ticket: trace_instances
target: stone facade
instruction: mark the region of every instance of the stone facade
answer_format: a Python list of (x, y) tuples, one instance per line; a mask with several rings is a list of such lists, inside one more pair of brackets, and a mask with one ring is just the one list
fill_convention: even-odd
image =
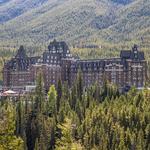
[(48, 90), (50, 86), (51, 85), (55, 85), (57, 88), (57, 84), (60, 79), (61, 81), (61, 69), (60, 65), (56, 65), (40, 64), (34, 64), (36, 65), (32, 65), (31, 70), (31, 81), (34, 81), (35, 83), (38, 73), (41, 72), (43, 76), (44, 86), (46, 90)]
[(16, 55), (16, 56), (9, 61), (5, 63), (3, 71), (3, 87), (6, 89), (22, 89), (28, 85), (34, 85), (35, 83), (38, 72), (41, 71), (43, 74), (45, 89), (48, 90), (50, 85), (54, 84), (56, 87), (59, 79), (63, 82), (67, 82), (71, 86), (74, 82), (77, 76), (78, 71), (81, 70), (83, 82), (85, 87), (89, 86), (97, 82), (99, 85), (103, 85), (103, 80), (107, 80), (112, 83), (117, 85), (119, 88), (123, 88), (127, 86), (143, 87), (146, 81), (147, 77), (147, 65), (146, 61), (144, 57), (144, 53), (138, 50), (138, 48), (135, 44), (132, 50), (122, 50), (119, 58), (102, 59), (92, 60), (81, 60), (78, 58), (72, 57), (71, 52), (70, 54), (69, 48), (65, 42), (58, 42), (55, 40), (48, 45), (48, 50), (44, 52), (41, 57), (28, 57), (25, 52), (23, 46), (21, 46)]
[(98, 84), (102, 85), (104, 80), (107, 80), (112, 83), (117, 85), (119, 88), (123, 88), (127, 86), (131, 87), (132, 86), (139, 87), (143, 87), (146, 81), (147, 75), (147, 65), (146, 61), (144, 57), (144, 53), (138, 50), (138, 48), (135, 44), (132, 50), (122, 50), (120, 54), (120, 58), (103, 59), (95, 60), (78, 60), (72, 61), (72, 63), (70, 69), (70, 73), (71, 73), (70, 77), (72, 82), (74, 81), (77, 75), (79, 68), (81, 69), (83, 81), (85, 86), (88, 86), (97, 82)]
[(35, 82), (31, 80), (31, 72), (30, 67), (38, 61), (39, 57), (28, 57), (26, 54), (25, 50), (23, 46), (20, 46), (20, 47), (15, 57), (13, 58), (9, 61), (4, 64), (3, 73), (3, 88), (6, 89), (11, 89), (9, 88), (16, 90), (21, 90), (23, 89), (25, 85), (33, 85), (34, 83)]

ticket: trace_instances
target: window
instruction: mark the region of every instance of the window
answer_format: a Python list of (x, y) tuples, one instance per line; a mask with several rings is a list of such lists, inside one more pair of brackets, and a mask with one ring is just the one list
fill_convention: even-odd
[(134, 54), (137, 54), (137, 51), (134, 51)]

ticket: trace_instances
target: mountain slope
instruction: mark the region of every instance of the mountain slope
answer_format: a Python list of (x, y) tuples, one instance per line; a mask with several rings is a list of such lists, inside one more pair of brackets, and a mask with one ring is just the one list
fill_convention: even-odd
[[(149, 30), (150, 32), (150, 1), (144, 0), (137, 0), (131, 4), (127, 6), (126, 6), (122, 9), (117, 12), (117, 23), (109, 29), (112, 31), (115, 31), (114, 36), (111, 37), (114, 39), (118, 39), (122, 38), (124, 40), (129, 40), (133, 39), (137, 37), (139, 38), (143, 37), (143, 38), (149, 34), (147, 31)], [(141, 32), (142, 30), (143, 32), (143, 33)]]
[[(14, 45), (18, 44), (39, 45), (45, 43), (54, 38), (66, 40), (70, 43), (75, 43), (79, 41), (85, 41), (95, 39), (102, 41), (117, 42), (146, 39), (149, 38), (150, 24), (150, 1), (146, 0), (130, 0), (126, 1), (122, 0), (74, 0), (32, 0), (34, 1), (26, 0), (23, 3), (22, 0), (10, 0), (10, 1), (1, 6), (0, 7), (0, 15), (0, 19), (5, 13), (4, 9), (9, 14), (8, 8), (12, 2), (14, 6), (15, 11), (17, 7), (21, 9), (21, 13), (13, 17), (12, 16), (7, 20), (1, 20), (0, 31), (0, 37), (1, 43), (7, 43), (4, 45)], [(20, 8), (18, 2), (16, 5), (15, 1), (19, 1), (21, 6)]]
[(88, 32), (92, 33), (93, 32), (89, 30), (96, 30), (91, 28), (90, 26), (90, 22), (98, 15), (105, 15), (109, 10), (112, 6), (112, 4), (107, 2), (100, 1), (94, 0), (95, 1), (87, 0), (75, 0), (77, 1), (71, 0), (66, 0), (62, 1), (60, 0), (60, 1), (52, 3), (49, 1), (41, 6), (31, 10), (26, 13), (15, 18), (7, 22), (3, 25), (1, 25), (1, 36), (3, 37), (7, 36), (9, 40), (9, 38), (15, 38), (22, 39), (22, 37), (30, 37), (34, 39), (38, 42), (40, 40), (44, 38), (44, 42), (52, 38), (57, 37), (67, 39), (71, 38), (74, 39), (79, 38), (84, 36), (87, 37), (89, 33)]
[(10, 20), (16, 17), (21, 15), (22, 14), (26, 12), (43, 4), (47, 1), (49, 0), (2, 0), (0, 3), (1, 4), (0, 7), (0, 22), (5, 22)]

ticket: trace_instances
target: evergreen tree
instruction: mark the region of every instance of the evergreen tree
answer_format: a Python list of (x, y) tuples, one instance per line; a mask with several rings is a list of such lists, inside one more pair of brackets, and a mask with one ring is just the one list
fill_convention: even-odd
[(19, 137), (18, 137), (14, 134), (15, 130), (15, 117), (16, 113), (14, 108), (11, 103), (10, 105), (8, 102), (8, 104), (1, 107), (0, 114), (0, 150), (7, 150), (11, 149), (15, 150), (19, 150), (23, 149), (23, 140)]
[(62, 85), (61, 80), (58, 81), (57, 94), (58, 92), (57, 96), (57, 100), (56, 104), (57, 108), (57, 112), (59, 112), (60, 105), (62, 96)]
[(82, 97), (83, 91), (83, 86), (82, 73), (81, 68), (78, 72), (77, 77), (77, 91), (78, 97), (81, 101)]
[(75, 142), (75, 141), (72, 136), (72, 127), (71, 120), (67, 118), (66, 118), (64, 123), (61, 125), (59, 123), (58, 128), (62, 129), (61, 130), (61, 138), (57, 139), (56, 140), (56, 145), (55, 149), (58, 150), (82, 150), (83, 148), (79, 142)]
[(22, 102), (21, 99), (18, 103), (17, 101), (16, 112), (16, 134), (19, 135), (23, 135), (23, 128), (24, 124), (23, 126), (24, 121), (23, 123), (23, 116), (24, 118), (23, 113), (23, 109)]
[(49, 90), (48, 95), (48, 110), (46, 111), (48, 111), (50, 116), (55, 115), (56, 117), (57, 107), (57, 92), (54, 85), (52, 85)]
[(44, 94), (44, 86), (42, 74), (40, 71), (37, 77), (36, 85), (35, 98), (35, 111), (37, 111), (41, 112), (43, 108)]

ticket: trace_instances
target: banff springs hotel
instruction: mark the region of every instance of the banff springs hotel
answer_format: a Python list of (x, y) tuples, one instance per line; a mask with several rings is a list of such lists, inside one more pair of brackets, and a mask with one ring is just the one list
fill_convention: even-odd
[(69, 48), (65, 42), (58, 42), (55, 40), (50, 43), (47, 50), (39, 57), (28, 57), (22, 45), (14, 57), (10, 60), (5, 63), (3, 70), (3, 88), (6, 90), (10, 89), (19, 91), (23, 91), (26, 87), (30, 87), (35, 86), (35, 82), (39, 71), (43, 72), (44, 86), (47, 91), (51, 85), (57, 86), (58, 80), (62, 80), (62, 83), (67, 82), (71, 86), (74, 82), (80, 69), (82, 77), (84, 86), (87, 87), (95, 83), (100, 84), (98, 85), (103, 85), (104, 79), (108, 80), (109, 82), (117, 85), (120, 89), (124, 89), (124, 88), (133, 86), (138, 87), (144, 87), (147, 77), (147, 63), (144, 56), (144, 52), (139, 51), (136, 45), (133, 46), (131, 50), (122, 50), (120, 53), (120, 57), (116, 58), (104, 59), (98, 59), (82, 60), (78, 58), (73, 57), (70, 52)]

